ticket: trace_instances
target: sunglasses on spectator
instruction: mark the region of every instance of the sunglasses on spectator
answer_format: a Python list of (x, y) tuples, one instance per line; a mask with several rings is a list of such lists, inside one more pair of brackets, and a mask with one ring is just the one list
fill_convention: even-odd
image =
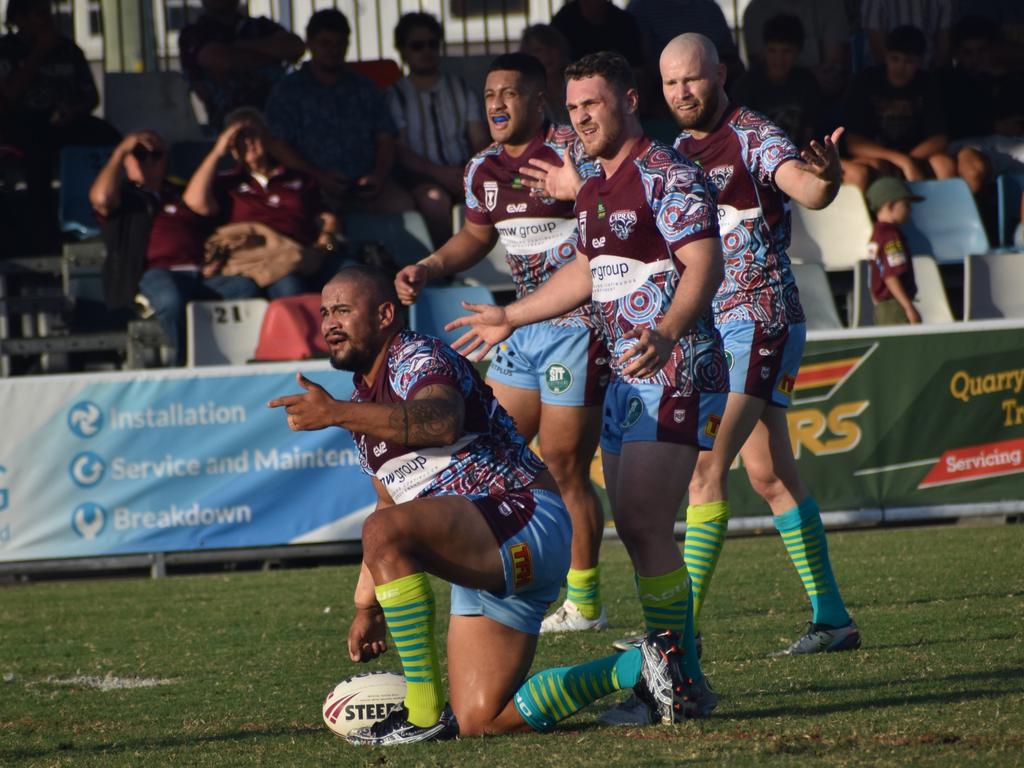
[(157, 161), (161, 160), (166, 154), (164, 150), (160, 149), (151, 149), (141, 144), (136, 144), (132, 151), (132, 155), (140, 162), (145, 162), (150, 160)]
[(422, 51), (429, 48), (431, 50), (439, 50), (441, 43), (439, 39), (431, 39), (427, 40), (419, 40), (409, 41), (406, 45), (407, 48), (412, 51)]

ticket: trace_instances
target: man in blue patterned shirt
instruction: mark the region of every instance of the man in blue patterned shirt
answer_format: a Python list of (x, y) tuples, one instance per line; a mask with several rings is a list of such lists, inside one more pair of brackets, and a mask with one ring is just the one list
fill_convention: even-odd
[(383, 96), (369, 79), (346, 68), (345, 61), (350, 32), (349, 23), (344, 14), (334, 8), (314, 12), (307, 25), (306, 36), (311, 59), (296, 71), (281, 79), (270, 94), (265, 112), (272, 133), (290, 144), (310, 164), (328, 175), (333, 184), (324, 184), (328, 204), (334, 211), (351, 210), (386, 212), (412, 210), (412, 198), (391, 177), (395, 159), (396, 130)]

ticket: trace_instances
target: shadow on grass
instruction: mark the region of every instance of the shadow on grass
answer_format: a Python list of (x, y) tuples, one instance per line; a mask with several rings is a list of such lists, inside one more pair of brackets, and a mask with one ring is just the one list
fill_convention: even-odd
[(205, 744), (213, 744), (231, 742), (243, 742), (254, 738), (287, 736), (322, 735), (325, 729), (322, 725), (302, 727), (269, 729), (249, 728), (236, 732), (203, 735), (183, 734), (178, 736), (152, 739), (132, 739), (94, 744), (76, 744), (64, 741), (52, 747), (45, 747), (8, 750), (0, 750), (0, 765), (5, 765), (7, 760), (21, 760), (56, 756), (60, 755), (72, 757), (76, 754), (122, 753), (134, 750), (164, 748), (190, 747)]
[[(1024, 680), (1024, 668), (1011, 667), (996, 670), (948, 675), (943, 677), (916, 678), (901, 680), (889, 680), (882, 684), (874, 683), (819, 685), (806, 686), (785, 692), (786, 696), (816, 692), (831, 692), (845, 690), (869, 690), (882, 691), (894, 685), (922, 683), (922, 679), (932, 685), (942, 684), (942, 692), (900, 695), (878, 696), (865, 701), (852, 701), (811, 706), (787, 705), (733, 713), (728, 711), (728, 705), (719, 709), (723, 719), (748, 720), (786, 716), (806, 716), (813, 717), (846, 712), (924, 704), (954, 702), (1003, 697), (1020, 689), (1012, 689), (1012, 680)], [(958, 683), (978, 683), (987, 680), (998, 680), (1002, 685), (990, 688), (980, 687), (965, 690), (952, 688)], [(731, 698), (744, 695), (732, 693)], [(1006, 683), (1011, 683), (1011, 690), (1006, 687)]]

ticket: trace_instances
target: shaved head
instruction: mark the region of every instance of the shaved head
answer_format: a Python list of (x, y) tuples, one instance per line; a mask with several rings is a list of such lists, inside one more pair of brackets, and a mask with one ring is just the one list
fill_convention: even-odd
[(394, 286), (393, 279), (381, 270), (363, 265), (343, 268), (323, 287), (321, 301), (321, 330), (328, 347), (332, 366), (366, 375), (385, 352), (391, 338), (404, 327), (404, 317)]
[(382, 270), (366, 265), (352, 265), (342, 269), (330, 280), (328, 284), (353, 282), (358, 285), (361, 290), (375, 306), (389, 301), (399, 308), (400, 304), (396, 291), (393, 278)]
[(663, 51), (659, 61), (663, 93), (667, 104), (680, 127), (695, 134), (706, 133), (712, 130), (728, 105), (728, 101), (724, 88), (726, 76), (726, 69), (719, 59), (717, 51), (711, 40), (699, 33), (686, 33), (671, 40)]

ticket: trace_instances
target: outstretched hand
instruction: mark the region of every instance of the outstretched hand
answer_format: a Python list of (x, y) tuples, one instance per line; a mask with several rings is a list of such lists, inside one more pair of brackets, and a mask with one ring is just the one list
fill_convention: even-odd
[(842, 176), (841, 163), (838, 150), (838, 143), (845, 130), (841, 125), (829, 135), (825, 136), (822, 143), (812, 139), (808, 147), (801, 151), (801, 157), (807, 166), (807, 170), (825, 181), (840, 183)]
[(548, 197), (560, 200), (575, 201), (578, 190), (582, 185), (582, 180), (572, 162), (567, 161), (559, 165), (536, 158), (530, 158), (528, 165), (520, 167), (519, 172), (524, 178), (524, 184), (531, 189), (531, 195), (536, 196)]
[(297, 373), (297, 382), (305, 391), (300, 394), (283, 396), (270, 401), (268, 407), (273, 408), (284, 407), (287, 414), (287, 424), (292, 431), (306, 431), (317, 430), (336, 425), (334, 406), (338, 403), (324, 388), (305, 377), (302, 373)]
[(450, 332), (458, 328), (470, 329), (450, 345), (463, 356), (468, 357), (474, 352), (480, 350), (474, 360), (479, 361), (483, 359), (493, 346), (508, 338), (514, 329), (508, 321), (504, 308), (493, 305), (462, 302), (463, 308), (473, 313), (456, 319), (445, 326), (445, 330)]

